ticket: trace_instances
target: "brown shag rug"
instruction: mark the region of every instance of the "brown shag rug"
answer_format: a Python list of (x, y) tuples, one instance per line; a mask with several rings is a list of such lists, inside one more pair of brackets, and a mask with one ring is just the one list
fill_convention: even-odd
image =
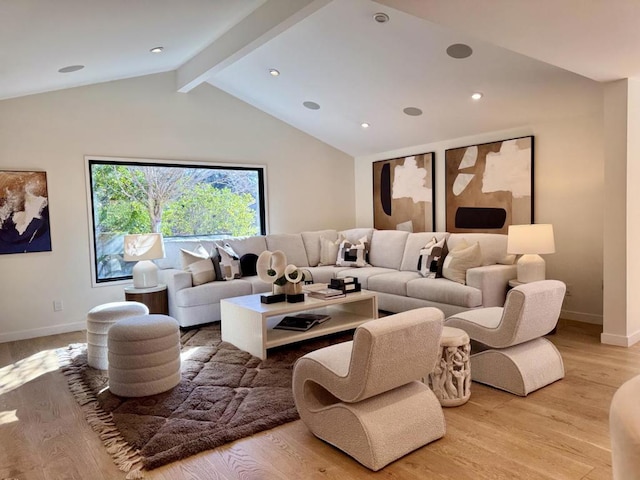
[(67, 376), (70, 389), (85, 412), (87, 421), (100, 436), (119, 468), (128, 473), (126, 479), (144, 478), (143, 472), (279, 425), (298, 419), (291, 390), (292, 368), (296, 359), (311, 351), (337, 342), (351, 339), (352, 335), (346, 334), (318, 339), (270, 350), (267, 359), (263, 361), (221, 340), (219, 322), (200, 328), (181, 331), (182, 377), (180, 384), (170, 391), (149, 397), (129, 398), (114, 396), (108, 389), (108, 372), (94, 369), (87, 365), (86, 344), (75, 344), (59, 351), (62, 372)]

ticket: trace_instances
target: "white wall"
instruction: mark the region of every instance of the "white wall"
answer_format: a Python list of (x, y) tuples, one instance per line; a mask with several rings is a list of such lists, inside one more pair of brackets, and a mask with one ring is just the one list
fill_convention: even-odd
[(627, 79), (608, 83), (605, 88), (604, 104), (605, 138), (605, 210), (604, 229), (607, 233), (604, 246), (604, 325), (601, 342), (621, 346), (629, 346), (640, 341), (640, 298), (638, 291), (640, 284), (640, 274), (637, 267), (640, 263), (640, 255), (636, 247), (640, 241), (640, 223), (637, 216), (640, 211), (640, 190), (638, 186), (640, 179), (640, 140), (637, 134), (640, 124), (640, 79)]
[(436, 228), (441, 231), (445, 230), (444, 158), (446, 149), (534, 134), (534, 199), (535, 223), (553, 223), (557, 253), (545, 256), (548, 278), (560, 279), (571, 286), (572, 295), (565, 298), (562, 317), (597, 324), (602, 324), (603, 232), (603, 191), (604, 185), (602, 96), (596, 95), (584, 99), (591, 104), (591, 114), (572, 118), (568, 112), (564, 117), (556, 111), (552, 120), (535, 122), (523, 127), (412, 147), (365, 157), (356, 157), (356, 224), (362, 226), (373, 225), (372, 196), (372, 162), (426, 152), (435, 152), (436, 170)]
[[(88, 220), (86, 198), (84, 155), (115, 156), (267, 165), (267, 178), (269, 231), (275, 233), (330, 228), (348, 228), (354, 225), (353, 158), (206, 84), (187, 94), (176, 93), (174, 73), (167, 73), (0, 101), (0, 168), (46, 170), (48, 179), (52, 244), (52, 252), (0, 255), (0, 342), (84, 328), (86, 311), (94, 306), (109, 301), (124, 300), (122, 286), (91, 287)], [(53, 300), (63, 300), (64, 310), (53, 312)]]

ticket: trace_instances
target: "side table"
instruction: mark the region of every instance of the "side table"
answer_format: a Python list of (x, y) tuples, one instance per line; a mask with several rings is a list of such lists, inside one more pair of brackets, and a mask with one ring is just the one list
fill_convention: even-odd
[(161, 314), (168, 315), (168, 305), (167, 288), (166, 284), (158, 284), (157, 286), (145, 288), (136, 288), (132, 286), (124, 288), (125, 294), (125, 299), (128, 301), (134, 301), (142, 303), (148, 307), (150, 314)]
[(462, 405), (468, 401), (470, 397), (471, 380), (470, 359), (471, 348), (469, 335), (462, 329), (444, 326), (440, 342), (440, 355), (433, 372), (427, 376), (427, 383), (433, 391), (443, 407), (450, 407)]

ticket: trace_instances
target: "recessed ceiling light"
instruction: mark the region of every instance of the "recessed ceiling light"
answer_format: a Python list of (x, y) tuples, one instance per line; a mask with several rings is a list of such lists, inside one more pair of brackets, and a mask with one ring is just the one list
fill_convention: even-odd
[(277, 69), (271, 68), (269, 71), (270, 75), (276, 77), (280, 75), (280, 73)]
[(403, 109), (404, 113), (409, 116), (419, 116), (423, 114), (422, 110), (416, 107), (407, 107)]
[(304, 103), (303, 101), (303, 106), (309, 109), (314, 110), (318, 110), (320, 109), (320, 105), (318, 103), (311, 101), (305, 101)]
[(480, 100), (483, 96), (483, 94), (479, 92), (476, 92), (472, 94), (471, 97), (473, 100)]
[(366, 122), (362, 122), (364, 123), (361, 123), (361, 127), (365, 129), (370, 127), (370, 124)]
[(389, 17), (386, 13), (380, 12), (373, 14), (373, 16), (374, 20), (379, 23), (385, 23), (389, 21)]
[(151, 48), (150, 51), (152, 53), (161, 53), (164, 49), (164, 47), (160, 46), (156, 46), (158, 47)]
[(59, 69), (58, 72), (61, 73), (69, 73), (77, 71), (82, 69), (86, 67), (83, 65), (70, 65), (72, 66), (67, 66)]
[(472, 55), (473, 51), (469, 45), (463, 44), (452, 44), (446, 49), (446, 53), (451, 57), (457, 59), (463, 59), (468, 57)]

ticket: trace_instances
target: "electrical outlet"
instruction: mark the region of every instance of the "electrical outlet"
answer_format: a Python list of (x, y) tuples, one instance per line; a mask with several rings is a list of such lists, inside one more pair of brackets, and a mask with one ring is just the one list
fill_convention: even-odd
[(54, 300), (53, 303), (53, 310), (56, 311), (62, 311), (63, 309), (63, 301), (61, 300)]

